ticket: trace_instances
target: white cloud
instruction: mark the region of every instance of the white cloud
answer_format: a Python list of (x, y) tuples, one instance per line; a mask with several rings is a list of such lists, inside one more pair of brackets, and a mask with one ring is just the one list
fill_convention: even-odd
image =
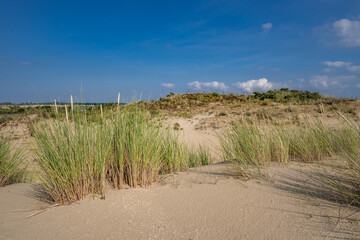
[(271, 30), (273, 26), (273, 24), (269, 22), (270, 23), (266, 23), (262, 25), (262, 29), (266, 32)]
[(335, 84), (335, 82), (330, 82), (330, 80), (328, 76), (324, 75), (320, 76), (314, 76), (310, 79), (310, 83), (316, 87), (321, 88), (327, 88), (331, 85)]
[(340, 38), (342, 43), (346, 46), (360, 46), (360, 21), (346, 19), (342, 19), (333, 23), (333, 27), (336, 32), (336, 33)]
[(330, 68), (326, 68), (322, 70), (327, 73), (332, 71), (333, 70), (332, 67), (338, 67), (336, 68), (346, 67), (347, 70), (351, 72), (360, 72), (360, 66), (352, 65), (352, 63), (351, 62), (335, 61), (326, 61), (321, 63), (323, 64), (329, 67)]
[(351, 62), (335, 61), (326, 61), (324, 62), (323, 63), (323, 64), (328, 66), (329, 67), (343, 67), (351, 65)]
[(162, 83), (161, 85), (162, 87), (171, 88), (175, 88), (175, 84), (171, 83)]
[(360, 72), (360, 66), (348, 66), (347, 69), (348, 70), (352, 72)]
[(326, 75), (317, 75), (310, 78), (310, 83), (314, 86), (321, 89), (336, 88), (344, 88), (348, 87), (347, 82), (352, 81), (357, 78), (354, 76), (342, 76), (330, 77)]
[(306, 80), (303, 78), (298, 78), (297, 80), (300, 82), (304, 82)]
[(270, 88), (274, 88), (274, 85), (271, 83), (265, 78), (260, 78), (262, 79), (255, 80), (251, 80), (244, 82), (238, 82), (234, 84), (234, 86), (240, 89), (244, 90), (248, 92), (259, 91), (266, 91), (272, 89)]
[(221, 91), (227, 90), (228, 87), (222, 82), (215, 81), (211, 82), (203, 82), (196, 81), (188, 83), (188, 86), (195, 89), (200, 90), (204, 88), (206, 88), (218, 90), (223, 90)]

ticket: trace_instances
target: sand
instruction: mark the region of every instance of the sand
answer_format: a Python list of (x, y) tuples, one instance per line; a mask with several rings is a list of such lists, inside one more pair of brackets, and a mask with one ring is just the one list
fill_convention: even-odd
[[(212, 165), (191, 169), (186, 172), (167, 175), (148, 188), (124, 189), (119, 191), (109, 190), (104, 201), (97, 196), (89, 196), (88, 198), (70, 205), (56, 206), (40, 201), (36, 194), (36, 184), (13, 184), (0, 188), (0, 239), (360, 239), (360, 214), (358, 209), (348, 208), (333, 201), (327, 196), (332, 195), (306, 175), (315, 165), (295, 163), (289, 166), (273, 165), (269, 170), (269, 179), (242, 181), (231, 173), (231, 163), (216, 163)], [(201, 120), (201, 116), (197, 119), (171, 119), (170, 122), (180, 122), (182, 140), (192, 145), (207, 144), (213, 152), (215, 161), (221, 161), (216, 155), (219, 146), (216, 142), (215, 131), (194, 129)]]
[[(253, 180), (245, 182), (235, 178), (228, 172), (229, 164), (221, 163), (189, 170), (183, 173), (169, 175), (155, 184), (148, 188), (127, 189), (119, 191), (109, 191), (104, 201), (95, 196), (70, 205), (56, 207), (39, 201), (33, 196), (34, 190), (32, 184), (13, 184), (0, 189), (0, 239), (360, 239), (360, 213), (326, 200), (312, 199), (303, 192), (286, 189), (286, 187), (298, 182), (295, 178), (290, 182), (285, 176), (299, 177), (304, 180), (302, 175), (288, 167), (286, 168), (279, 166), (273, 167), (271, 171), (276, 171), (276, 177), (270, 182)], [(48, 210), (39, 211), (44, 208)]]

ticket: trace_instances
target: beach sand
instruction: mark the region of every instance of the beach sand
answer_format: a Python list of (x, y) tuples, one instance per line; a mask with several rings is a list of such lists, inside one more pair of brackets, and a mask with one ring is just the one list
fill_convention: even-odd
[(85, 199), (70, 205), (58, 206), (40, 201), (35, 184), (13, 184), (0, 188), (0, 239), (173, 239), (360, 239), (360, 213), (356, 210), (329, 200), (328, 196), (332, 192), (328, 192), (305, 174), (317, 165), (294, 163), (288, 166), (274, 164), (269, 168), (268, 179), (243, 181), (233, 174), (231, 164), (222, 162), (218, 155), (219, 149), (215, 129), (195, 130), (204, 117), (200, 116), (193, 119), (170, 119), (169, 124), (180, 122), (180, 133), (181, 140), (195, 146), (200, 143), (210, 148), (215, 164), (191, 169), (187, 171), (163, 176), (155, 183), (148, 188), (123, 189), (119, 191), (109, 190), (106, 195), (106, 199), (101, 199), (97, 196), (89, 196)]
[(0, 189), (0, 239), (360, 239), (360, 213), (333, 202), (310, 197), (302, 187), (296, 187), (300, 181), (304, 181), (304, 175), (289, 167), (276, 166), (270, 169), (276, 175), (269, 181), (260, 181), (254, 180), (243, 182), (229, 173), (229, 163), (221, 163), (193, 169), (181, 173), (168, 175), (153, 185), (147, 188), (126, 189), (119, 191), (108, 191), (105, 201), (96, 196), (69, 205), (54, 207), (37, 199), (34, 195), (34, 184), (12, 184)]

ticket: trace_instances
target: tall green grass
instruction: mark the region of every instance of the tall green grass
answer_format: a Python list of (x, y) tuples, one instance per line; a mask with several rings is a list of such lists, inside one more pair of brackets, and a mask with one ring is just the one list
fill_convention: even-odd
[(12, 147), (10, 142), (9, 140), (4, 138), (0, 138), (0, 187), (11, 182), (12, 181), (21, 173), (21, 165), (23, 162), (23, 152), (20, 148), (16, 148)]
[(286, 163), (290, 160), (294, 160), (306, 162), (310, 162), (322, 160), (326, 157), (344, 152), (344, 149), (348, 151), (360, 148), (360, 142), (357, 138), (356, 130), (348, 127), (342, 123), (335, 128), (318, 121), (310, 121), (298, 126), (282, 126), (282, 127), (271, 125), (262, 126), (254, 124), (242, 123), (238, 123), (225, 130), (219, 137), (224, 159), (232, 161), (237, 168), (240, 174), (246, 177), (251, 177), (251, 170), (255, 169), (259, 172), (267, 166), (269, 162), (277, 162)]
[(148, 112), (135, 104), (106, 111), (99, 110), (95, 106), (93, 110), (83, 107), (79, 104), (71, 107), (68, 114), (65, 108), (66, 116), (57, 114), (55, 119), (43, 119), (32, 124), (31, 131), (35, 141), (34, 151), (36, 164), (38, 169), (37, 174), (43, 185), (53, 201), (60, 203), (72, 202), (79, 200), (88, 194), (99, 194), (104, 198), (107, 185), (119, 189), (126, 185), (133, 187), (140, 186), (146, 186), (155, 181), (159, 174), (163, 174), (184, 169), (208, 163), (202, 160), (202, 155), (192, 153), (187, 146), (180, 144), (177, 138), (171, 131), (159, 126), (155, 119), (151, 119)]
[(31, 128), (32, 135), (35, 140), (34, 156), (38, 171), (37, 175), (50, 195), (52, 199), (58, 202), (70, 202), (78, 200), (90, 193), (105, 195), (105, 166), (107, 162), (112, 157), (111, 152), (112, 139), (111, 126), (106, 122), (93, 121), (84, 114), (79, 114), (74, 116), (74, 120), (69, 122), (60, 120), (46, 119), (33, 124)]
[(222, 135), (219, 135), (220, 139), (220, 143), (222, 148), (224, 160), (229, 160), (233, 162), (240, 174), (246, 177), (250, 177), (249, 168), (254, 167), (259, 170), (265, 166), (271, 156), (271, 152), (269, 146), (269, 138), (263, 137), (265, 136), (261, 129), (253, 125), (249, 125), (244, 123), (233, 124), (229, 129), (226, 129)]
[(360, 207), (360, 125), (349, 121), (349, 126), (342, 130), (342, 134), (336, 135), (336, 143), (338, 147), (341, 151), (339, 155), (340, 159), (332, 167), (330, 172), (322, 173), (322, 177), (320, 179), (324, 183), (332, 188), (333, 193), (336, 197), (350, 205)]
[(175, 171), (183, 170), (190, 166), (189, 157), (189, 149), (184, 145), (180, 144), (175, 135), (169, 130), (162, 128), (153, 120), (149, 119), (149, 114), (141, 108), (135, 107), (130, 109), (122, 111), (117, 115), (113, 116), (111, 123), (114, 127), (113, 134), (113, 159), (109, 163), (109, 170), (108, 174), (111, 184), (115, 187), (120, 188), (123, 183), (133, 187), (139, 186), (145, 186), (156, 180), (158, 173), (167, 173)]

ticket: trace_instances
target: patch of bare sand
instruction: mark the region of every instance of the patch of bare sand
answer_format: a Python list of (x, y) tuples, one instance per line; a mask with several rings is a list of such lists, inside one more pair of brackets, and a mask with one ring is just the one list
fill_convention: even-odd
[(21, 145), (28, 145), (29, 139), (31, 138), (30, 133), (30, 132), (27, 125), (29, 121), (29, 119), (33, 118), (35, 116), (32, 116), (28, 117), (21, 117), (17, 119), (12, 120), (2, 124), (0, 124), (0, 135), (10, 139), (13, 143)]
[(36, 200), (32, 184), (13, 184), (0, 189), (0, 239), (359, 239), (360, 233), (359, 214), (336, 203), (324, 200), (309, 200), (301, 186), (297, 191), (288, 187), (304, 179), (303, 175), (289, 167), (274, 166), (271, 171), (275, 174), (272, 182), (255, 180), (244, 182), (237, 179), (229, 172), (229, 163), (219, 163), (176, 174), (167, 175), (157, 183), (150, 187), (108, 192), (105, 200), (90, 198), (70, 205), (51, 208), (34, 216), (28, 217), (44, 208), (51, 206)]
[(220, 130), (215, 126), (207, 127), (203, 127), (204, 123), (215, 117), (211, 115), (198, 115), (191, 118), (180, 118), (172, 117), (167, 120), (167, 122), (172, 129), (177, 122), (180, 128), (177, 132), (179, 136), (180, 141), (187, 144), (188, 146), (196, 148), (200, 145), (204, 147), (209, 150), (212, 156), (214, 162), (218, 162), (222, 161), (220, 155), (221, 151), (219, 141), (216, 135)]

